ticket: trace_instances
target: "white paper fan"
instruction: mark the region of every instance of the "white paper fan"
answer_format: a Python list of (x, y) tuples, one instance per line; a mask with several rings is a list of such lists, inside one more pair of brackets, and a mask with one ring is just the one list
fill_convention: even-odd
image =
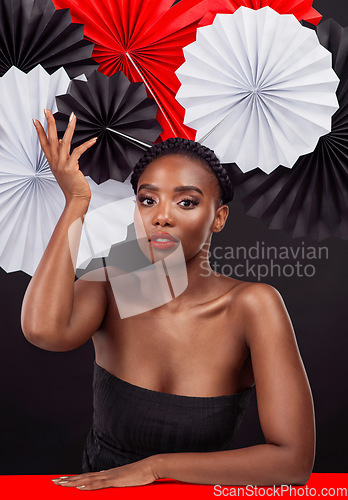
[[(57, 112), (55, 96), (66, 93), (70, 80), (63, 68), (50, 75), (39, 65), (27, 74), (12, 66), (0, 80), (0, 258), (0, 265), (7, 272), (22, 270), (28, 274), (33, 275), (47, 245), (56, 224), (65, 206), (65, 198), (49, 167), (48, 163), (39, 143), (31, 118), (38, 118), (45, 125), (43, 109), (47, 108)], [(89, 211), (97, 208), (134, 195), (130, 184), (111, 180), (99, 185), (86, 176), (91, 188), (92, 196)], [(93, 225), (89, 229), (93, 239)], [(120, 233), (125, 236), (125, 231)]]
[[(125, 196), (128, 192), (128, 197), (115, 201), (106, 204), (104, 199), (104, 204), (94, 209), (89, 209), (83, 221), (80, 243), (76, 263), (76, 268), (85, 269), (93, 258), (108, 257), (111, 246), (126, 239), (128, 226), (134, 222), (134, 218), (135, 198), (134, 194), (130, 196), (130, 191), (133, 191), (130, 185), (111, 179), (99, 185), (94, 185), (102, 191), (105, 184), (109, 183), (113, 183), (113, 190), (111, 197), (115, 198), (115, 194), (122, 186), (125, 187)], [(72, 235), (71, 241), (73, 242), (74, 234), (74, 224), (69, 230), (69, 237)], [(81, 226), (80, 219), (75, 223)], [(75, 248), (72, 242), (71, 248)]]
[(319, 138), (331, 130), (331, 116), (339, 108), (335, 93), (339, 81), (331, 66), (331, 54), (319, 42), (315, 31), (302, 26), (293, 15), (280, 15), (268, 6), (258, 10), (241, 7), (233, 14), (218, 14), (212, 25), (198, 28), (196, 41), (184, 48), (185, 62), (176, 72), (181, 84), (176, 98), (186, 110), (184, 123), (197, 131), (196, 140), (213, 149), (223, 163), (235, 162), (245, 172), (258, 167), (268, 173), (281, 165), (291, 168), (299, 156), (313, 151)]

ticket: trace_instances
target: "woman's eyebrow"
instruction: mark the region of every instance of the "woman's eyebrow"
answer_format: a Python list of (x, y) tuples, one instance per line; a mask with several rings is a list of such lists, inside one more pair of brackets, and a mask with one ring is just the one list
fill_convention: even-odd
[[(191, 185), (186, 185), (182, 186), (178, 186), (174, 188), (174, 192), (178, 192), (189, 191), (193, 190), (198, 192), (199, 193), (203, 196), (204, 196), (203, 192), (197, 186)], [(138, 192), (142, 189), (147, 189), (155, 191), (159, 191), (159, 187), (155, 185), (151, 184), (143, 184), (139, 187)]]

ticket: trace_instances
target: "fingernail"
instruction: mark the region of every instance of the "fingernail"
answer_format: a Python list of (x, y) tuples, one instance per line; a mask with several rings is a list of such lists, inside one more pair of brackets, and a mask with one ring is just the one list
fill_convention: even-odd
[(84, 485), (76, 487), (78, 489), (82, 489), (86, 487), (87, 486)]
[(36, 119), (32, 119), (34, 126), (37, 127), (37, 120)]
[(68, 476), (62, 476), (60, 477), (58, 478), (60, 479), (68, 479)]
[(71, 114), (69, 118), (69, 122), (71, 122), (74, 116), (74, 114), (72, 111)]
[(96, 138), (92, 138), (90, 141), (90, 142), (94, 142), (97, 141), (98, 137), (94, 137)]
[(48, 117), (48, 110), (46, 109), (44, 109), (44, 113), (46, 117), (47, 119)]
[(68, 483), (68, 481), (59, 481), (59, 484), (64, 484)]

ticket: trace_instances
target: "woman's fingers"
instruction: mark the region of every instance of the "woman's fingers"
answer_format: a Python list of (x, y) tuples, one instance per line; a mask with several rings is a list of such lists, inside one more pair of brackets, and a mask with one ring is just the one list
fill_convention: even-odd
[(69, 119), (68, 125), (65, 132), (63, 138), (59, 141), (60, 147), (60, 149), (64, 154), (66, 158), (70, 153), (71, 143), (73, 135), (75, 130), (76, 122), (76, 115), (72, 112)]
[(49, 163), (51, 160), (50, 148), (49, 144), (45, 131), (39, 120), (33, 119), (33, 122), (36, 129), (41, 147)]
[(78, 489), (91, 490), (101, 489), (111, 487), (113, 487), (113, 482), (112, 477), (110, 478), (108, 474), (101, 474), (108, 471), (99, 471), (101, 472), (87, 473), (80, 475), (61, 478), (52, 480), (55, 484), (60, 486), (67, 487), (73, 487)]
[(92, 139), (88, 141), (87, 141), (76, 148), (75, 148), (71, 154), (71, 159), (74, 159), (72, 160), (77, 161), (84, 152), (89, 148), (94, 145), (98, 138), (99, 137), (96, 137)]
[(55, 120), (53, 115), (51, 111), (45, 108), (44, 112), (46, 117), (48, 128), (48, 142), (50, 146), (51, 157), (52, 161), (56, 164), (58, 163), (59, 153), (59, 144), (57, 130)]
[[(77, 120), (76, 115), (72, 112), (70, 116), (68, 125), (63, 137), (59, 142), (60, 146), (60, 150), (65, 159), (69, 156), (71, 147), (71, 143), (75, 129)], [(85, 151), (93, 145), (94, 145), (98, 137), (89, 140), (82, 144), (73, 150), (70, 156), (75, 163)]]
[(70, 156), (70, 149), (76, 123), (76, 116), (72, 113), (68, 126), (62, 139), (58, 141), (57, 129), (55, 119), (51, 111), (46, 109), (45, 114), (47, 119), (48, 133), (46, 134), (44, 128), (37, 119), (33, 121), (36, 128), (41, 146), (49, 163), (52, 172), (56, 180), (63, 192), (67, 201), (73, 198), (81, 198), (90, 200), (91, 196), (91, 190), (87, 180), (83, 174), (79, 169), (78, 160), (83, 153), (89, 148), (95, 144), (97, 137), (82, 144), (74, 150)]
[(52, 169), (59, 167), (59, 165), (66, 165), (66, 162), (70, 159), (75, 163), (87, 149), (94, 145), (98, 138), (98, 136), (85, 142), (73, 150), (70, 156), (71, 143), (75, 129), (76, 123), (76, 116), (72, 111), (67, 128), (62, 139), (58, 140), (57, 130), (54, 117), (51, 111), (46, 109), (45, 114), (48, 125), (48, 138), (46, 135), (44, 128), (38, 120), (33, 120), (34, 125), (35, 125), (41, 146)]

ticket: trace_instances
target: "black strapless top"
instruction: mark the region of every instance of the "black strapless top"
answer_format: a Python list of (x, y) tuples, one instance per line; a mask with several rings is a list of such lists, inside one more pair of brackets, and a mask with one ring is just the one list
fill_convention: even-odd
[(231, 449), (231, 445), (248, 403), (253, 386), (236, 394), (211, 397), (195, 397), (159, 392), (137, 386), (116, 377), (94, 362), (93, 395), (94, 412), (93, 417), (93, 424), (88, 434), (83, 454), (82, 467), (83, 472), (95, 472), (131, 463), (155, 454), (182, 452), (204, 452)]

